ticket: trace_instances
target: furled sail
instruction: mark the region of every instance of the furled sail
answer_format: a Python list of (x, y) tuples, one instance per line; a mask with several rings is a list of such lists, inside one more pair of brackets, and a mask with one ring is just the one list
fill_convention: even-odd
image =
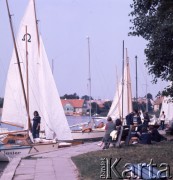
[(132, 97), (131, 84), (130, 69), (129, 64), (129, 60), (127, 56), (124, 68), (124, 90), (122, 94), (122, 82), (123, 81), (120, 81), (116, 91), (115, 94), (111, 107), (109, 111), (108, 116), (111, 116), (114, 120), (118, 118), (122, 118), (122, 96), (123, 94), (123, 120), (126, 116), (126, 115), (132, 112)]
[[(71, 140), (72, 138), (70, 130), (62, 106), (56, 86), (54, 80), (50, 67), (48, 60), (41, 37), (38, 36), (37, 31), (37, 25), (33, 0), (29, 0), (29, 3), (24, 16), (21, 22), (17, 36), (16, 40), (22, 72), (23, 79), (24, 79), (25, 90), (27, 93), (27, 85), (26, 81), (27, 77), (26, 72), (26, 59), (28, 59), (28, 87), (29, 111), (31, 119), (33, 118), (33, 113), (35, 110), (38, 111), (41, 117), (41, 124), (44, 129), (46, 134), (46, 138), (51, 139), (56, 136), (60, 140)], [(9, 67), (6, 84), (4, 100), (4, 104), (2, 116), (2, 122), (6, 122), (20, 126), (27, 127), (27, 119), (28, 119), (22, 91), (21, 81), (20, 80), (16, 57), (14, 50)]]

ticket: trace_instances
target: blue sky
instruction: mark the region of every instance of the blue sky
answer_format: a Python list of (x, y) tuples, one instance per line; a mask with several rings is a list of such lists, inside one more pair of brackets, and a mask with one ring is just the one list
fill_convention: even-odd
[[(163, 89), (165, 83), (160, 82), (156, 85), (152, 85), (151, 82), (152, 77), (147, 75), (147, 71), (144, 65), (145, 59), (144, 50), (146, 43), (142, 38), (136, 37), (129, 37), (128, 35), (130, 24), (130, 18), (128, 15), (131, 11), (130, 6), (131, 0), (48, 0), (36, 0), (37, 15), (39, 20), (39, 30), (43, 38), (44, 43), (50, 63), (54, 60), (54, 76), (57, 86), (60, 95), (76, 93), (80, 96), (88, 94), (88, 56), (87, 41), (86, 37), (90, 36), (91, 62), (92, 96), (95, 98), (108, 99), (113, 99), (116, 87), (116, 68), (117, 66), (119, 79), (121, 77), (122, 63), (122, 41), (125, 40), (125, 48), (127, 48), (130, 60), (133, 96), (135, 96), (135, 56), (138, 56), (138, 96), (144, 96), (146, 92), (146, 76), (148, 83), (148, 91), (154, 95), (156, 95), (158, 91)], [(10, 29), (5, 2), (5, 0), (1, 0), (0, 3), (0, 75), (0, 96), (3, 96), (4, 92), (5, 82), (9, 63), (13, 47)], [(14, 0), (9, 0), (10, 9), (13, 16), (13, 23), (16, 34), (21, 19), (27, 5), (28, 0), (17, 0), (14, 4)]]

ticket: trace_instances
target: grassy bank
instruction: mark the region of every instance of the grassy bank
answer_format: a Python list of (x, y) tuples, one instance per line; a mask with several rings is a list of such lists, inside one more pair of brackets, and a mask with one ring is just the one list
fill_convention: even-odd
[[(157, 143), (150, 145), (141, 145), (139, 144), (127, 146), (123, 146), (120, 148), (110, 148), (107, 150), (100, 150), (100, 151), (83, 154), (75, 157), (72, 157), (73, 162), (75, 163), (78, 168), (80, 175), (80, 179), (85, 180), (95, 180), (100, 179), (101, 171), (101, 158), (112, 158), (112, 163), (117, 158), (121, 158), (120, 162), (118, 163), (117, 168), (120, 173), (121, 174), (124, 169), (124, 165), (127, 163), (145, 163), (149, 164), (150, 161), (153, 160), (153, 163), (155, 163), (159, 166), (162, 163), (167, 163), (170, 167), (170, 173), (173, 177), (173, 141), (166, 141), (158, 143)], [(112, 179), (119, 179), (115, 177), (114, 173), (112, 173)], [(165, 169), (163, 167), (159, 169)]]

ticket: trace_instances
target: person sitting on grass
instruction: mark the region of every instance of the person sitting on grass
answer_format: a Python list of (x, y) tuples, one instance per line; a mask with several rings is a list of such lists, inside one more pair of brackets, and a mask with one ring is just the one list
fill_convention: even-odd
[(148, 128), (150, 129), (149, 130), (151, 135), (151, 140), (154, 141), (159, 142), (165, 140), (167, 140), (167, 138), (166, 138), (159, 133), (156, 127), (152, 126)]
[(140, 133), (136, 130), (136, 126), (132, 126), (131, 132), (130, 135), (130, 143), (135, 144), (139, 142)]
[(115, 120), (115, 126), (122, 126), (122, 122), (120, 118), (119, 118)]
[(168, 126), (165, 130), (166, 134), (168, 134), (173, 135), (173, 120), (171, 120)]
[(151, 134), (148, 132), (146, 127), (142, 127), (141, 135), (140, 135), (139, 139), (139, 143), (144, 144), (151, 144)]
[(145, 111), (144, 116), (144, 120), (143, 125), (146, 127), (148, 127), (149, 121), (150, 123), (150, 119), (147, 111), (146, 113)]
[(107, 121), (105, 128), (105, 134), (103, 138), (101, 143), (97, 144), (100, 146), (102, 146), (104, 144), (103, 150), (104, 149), (108, 149), (109, 147), (109, 143), (108, 142), (111, 138), (110, 133), (114, 130), (116, 130), (116, 127), (114, 122), (113, 122), (111, 117), (109, 117), (108, 116)]

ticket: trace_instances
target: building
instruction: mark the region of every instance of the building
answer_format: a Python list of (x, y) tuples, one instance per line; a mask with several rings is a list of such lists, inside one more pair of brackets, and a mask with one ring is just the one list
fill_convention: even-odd
[(85, 100), (83, 99), (61, 99), (61, 101), (64, 111), (66, 115), (85, 115), (87, 111), (87, 104)]
[(154, 102), (154, 111), (156, 112), (160, 110), (161, 105), (163, 101), (163, 97), (161, 96), (157, 97), (157, 98)]

